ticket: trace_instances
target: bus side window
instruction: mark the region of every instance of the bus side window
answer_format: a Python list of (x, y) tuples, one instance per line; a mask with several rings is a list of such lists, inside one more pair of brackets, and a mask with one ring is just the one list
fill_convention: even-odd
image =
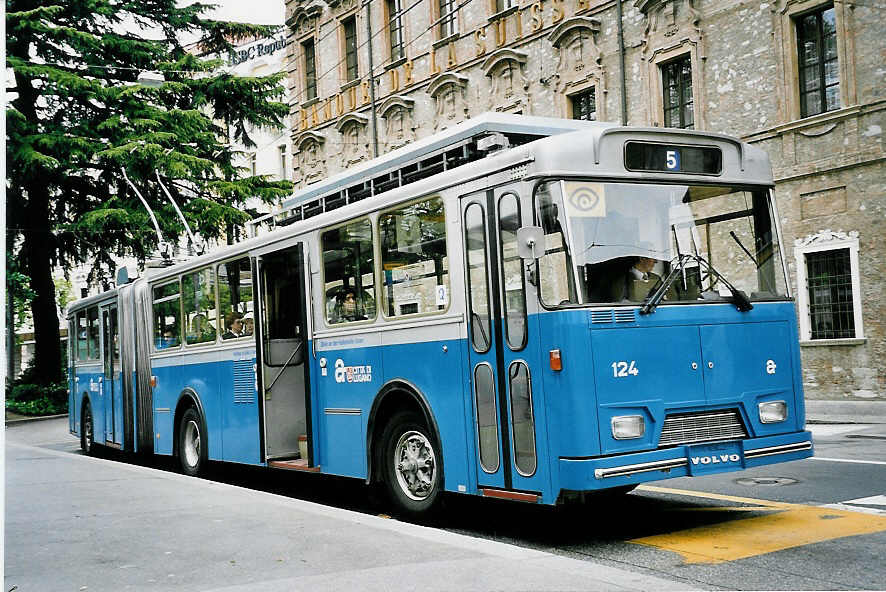
[(181, 343), (181, 331), (180, 292), (179, 283), (176, 279), (174, 282), (154, 287), (153, 292), (153, 311), (155, 348), (161, 350), (176, 347)]
[(446, 311), (449, 304), (449, 275), (445, 216), (443, 199), (436, 197), (383, 213), (379, 219), (379, 231), (381, 239), (382, 273), (383, 282), (382, 289), (383, 310), (386, 316), (395, 317), (403, 315)]
[(100, 358), (99, 337), (100, 330), (99, 327), (98, 307), (90, 307), (87, 312), (87, 356), (89, 360), (97, 360)]
[(373, 319), (376, 315), (373, 237), (371, 222), (366, 218), (322, 233), (321, 242), (323, 257), (323, 273), (326, 304), (324, 313), (328, 325)]
[(86, 311), (79, 311), (76, 316), (76, 322), (75, 329), (76, 333), (75, 337), (76, 341), (76, 360), (84, 361), (88, 359), (87, 340), (87, 334)]
[(238, 259), (221, 264), (217, 267), (219, 302), (218, 310), (223, 340), (233, 339), (252, 335), (254, 326), (252, 270), (248, 257)]
[(212, 269), (204, 269), (182, 277), (182, 297), (186, 342), (189, 345), (216, 341), (216, 308), (215, 277)]

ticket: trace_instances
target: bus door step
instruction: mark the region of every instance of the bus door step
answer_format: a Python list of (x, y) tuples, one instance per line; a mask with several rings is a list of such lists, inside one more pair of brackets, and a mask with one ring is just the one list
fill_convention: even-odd
[(308, 463), (306, 459), (292, 459), (290, 460), (275, 460), (269, 461), (268, 465), (273, 468), (310, 472), (320, 472), (320, 466), (308, 466)]
[(480, 491), (484, 497), (489, 497), (527, 502), (532, 503), (536, 503), (540, 500), (540, 495), (535, 493), (520, 492), (486, 488), (481, 488)]

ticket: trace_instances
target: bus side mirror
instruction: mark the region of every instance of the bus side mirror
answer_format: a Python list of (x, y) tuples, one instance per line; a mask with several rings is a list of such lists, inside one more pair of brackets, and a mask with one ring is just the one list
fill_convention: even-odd
[(530, 227), (522, 227), (517, 230), (517, 240), (518, 254), (520, 258), (534, 260), (541, 258), (545, 253), (544, 232), (541, 227), (534, 226)]

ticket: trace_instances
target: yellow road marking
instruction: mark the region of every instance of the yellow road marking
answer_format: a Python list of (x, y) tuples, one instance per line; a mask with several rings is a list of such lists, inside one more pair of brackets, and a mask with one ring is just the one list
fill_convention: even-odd
[[(628, 542), (654, 547), (679, 553), (687, 563), (722, 563), (838, 538), (886, 531), (886, 517), (836, 509), (709, 493), (641, 485), (640, 490), (757, 505), (757, 508), (715, 508), (722, 511), (744, 512), (751, 510), (773, 512), (766, 515), (739, 519), (719, 524), (696, 527), (677, 532), (634, 539)], [(713, 508), (699, 509), (708, 511)]]

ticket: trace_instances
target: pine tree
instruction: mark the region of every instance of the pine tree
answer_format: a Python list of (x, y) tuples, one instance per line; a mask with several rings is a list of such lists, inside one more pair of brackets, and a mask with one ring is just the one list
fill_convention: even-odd
[[(232, 144), (255, 146), (247, 130), (281, 128), (289, 108), (281, 102), (283, 73), (261, 77), (237, 77), (219, 70), (221, 56), (227, 56), (236, 42), (277, 32), (275, 27), (213, 21), (203, 17), (210, 7), (201, 3), (181, 7), (176, 0), (65, 0), (54, 5), (38, 0), (6, 0), (7, 66), (15, 74), (7, 96), (7, 197), (8, 245), (13, 248), (35, 294), (32, 304), (38, 374), (47, 384), (58, 380), (62, 361), (52, 271), (57, 265), (65, 269), (94, 258), (93, 277), (107, 276), (113, 269), (113, 256), (133, 255), (144, 261), (158, 245), (149, 215), (123, 177), (123, 169), (156, 213), (166, 241), (174, 242), (184, 230), (157, 181), (158, 174), (193, 226), (204, 238), (216, 238), (250, 218), (240, 207), (247, 198), (258, 197), (268, 202), (290, 194), (291, 184), (253, 175), (235, 165), (237, 153)], [(162, 72), (165, 82), (156, 88), (137, 83), (140, 71)], [(196, 52), (185, 48), (186, 38), (198, 39)]]

